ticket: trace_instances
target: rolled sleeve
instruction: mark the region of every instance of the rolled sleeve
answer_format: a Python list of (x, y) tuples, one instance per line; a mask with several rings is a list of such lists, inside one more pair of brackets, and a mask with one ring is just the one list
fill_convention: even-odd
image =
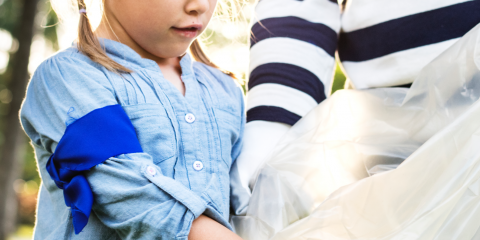
[(195, 218), (199, 217), (205, 210), (208, 203), (203, 199), (192, 191), (180, 183), (171, 178), (161, 175), (159, 169), (156, 165), (150, 164), (145, 164), (142, 168), (142, 172), (144, 176), (161, 189), (180, 202), (184, 205), (194, 214)]
[(122, 239), (183, 239), (187, 237), (193, 220), (202, 214), (212, 202), (208, 192), (215, 190), (214, 184), (217, 180), (214, 174), (204, 191), (200, 196), (189, 189), (181, 183), (163, 175), (161, 169), (154, 164), (150, 156), (144, 153), (132, 153), (111, 158), (97, 166), (87, 173), (87, 178), (92, 188), (95, 200), (93, 210), (99, 219), (107, 226), (116, 230)]

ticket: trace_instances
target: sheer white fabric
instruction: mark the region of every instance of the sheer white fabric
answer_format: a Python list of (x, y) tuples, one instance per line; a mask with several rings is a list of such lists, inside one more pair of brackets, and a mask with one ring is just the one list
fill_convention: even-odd
[(236, 232), (247, 240), (282, 239), (336, 240), (355, 239), (480, 239), (480, 143), (480, 26), (477, 26), (446, 51), (424, 68), (410, 89), (396, 88), (365, 90), (343, 90), (336, 93), (310, 112), (291, 128), (275, 148), (271, 157), (261, 170), (254, 188), (246, 216), (234, 216), (231, 220)]

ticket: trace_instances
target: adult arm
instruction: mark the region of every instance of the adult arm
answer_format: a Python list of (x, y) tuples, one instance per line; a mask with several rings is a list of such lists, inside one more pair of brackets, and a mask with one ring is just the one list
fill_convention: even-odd
[(340, 9), (337, 3), (329, 0), (261, 0), (256, 7), (256, 21), (252, 28), (251, 47), (247, 103), (247, 121), (244, 138), (245, 143), (241, 154), (232, 167), (231, 174), (232, 198), (231, 202), (234, 212), (239, 215), (245, 214), (248, 206), (248, 201), (258, 170), (268, 158), (276, 144), (291, 126), (318, 104), (325, 99), (329, 92), (335, 66), (334, 54), (337, 47), (337, 37), (340, 27)]

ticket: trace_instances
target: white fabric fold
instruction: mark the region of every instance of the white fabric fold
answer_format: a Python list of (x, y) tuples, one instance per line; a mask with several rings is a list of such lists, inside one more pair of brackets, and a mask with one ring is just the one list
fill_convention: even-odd
[[(392, 88), (365, 90), (346, 90), (338, 91), (306, 115), (285, 134), (273, 150), (271, 156), (261, 169), (253, 190), (246, 216), (234, 216), (231, 221), (237, 233), (244, 239), (308, 240), (411, 239), (469, 239), (480, 237), (480, 102), (480, 25), (478, 25), (423, 69), (410, 89)], [(382, 166), (392, 166), (400, 164), (397, 169), (381, 172)]]

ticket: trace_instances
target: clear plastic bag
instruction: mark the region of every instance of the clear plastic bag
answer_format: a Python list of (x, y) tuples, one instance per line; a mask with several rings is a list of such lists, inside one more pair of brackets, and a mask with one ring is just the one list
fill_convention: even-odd
[(365, 90), (343, 90), (336, 93), (313, 110), (293, 127), (276, 147), (270, 159), (259, 173), (246, 216), (233, 216), (231, 220), (236, 232), (247, 240), (282, 239), (336, 240), (358, 239), (480, 239), (480, 187), (480, 83), (480, 26), (477, 26), (450, 48), (424, 68), (410, 89), (396, 88)]

